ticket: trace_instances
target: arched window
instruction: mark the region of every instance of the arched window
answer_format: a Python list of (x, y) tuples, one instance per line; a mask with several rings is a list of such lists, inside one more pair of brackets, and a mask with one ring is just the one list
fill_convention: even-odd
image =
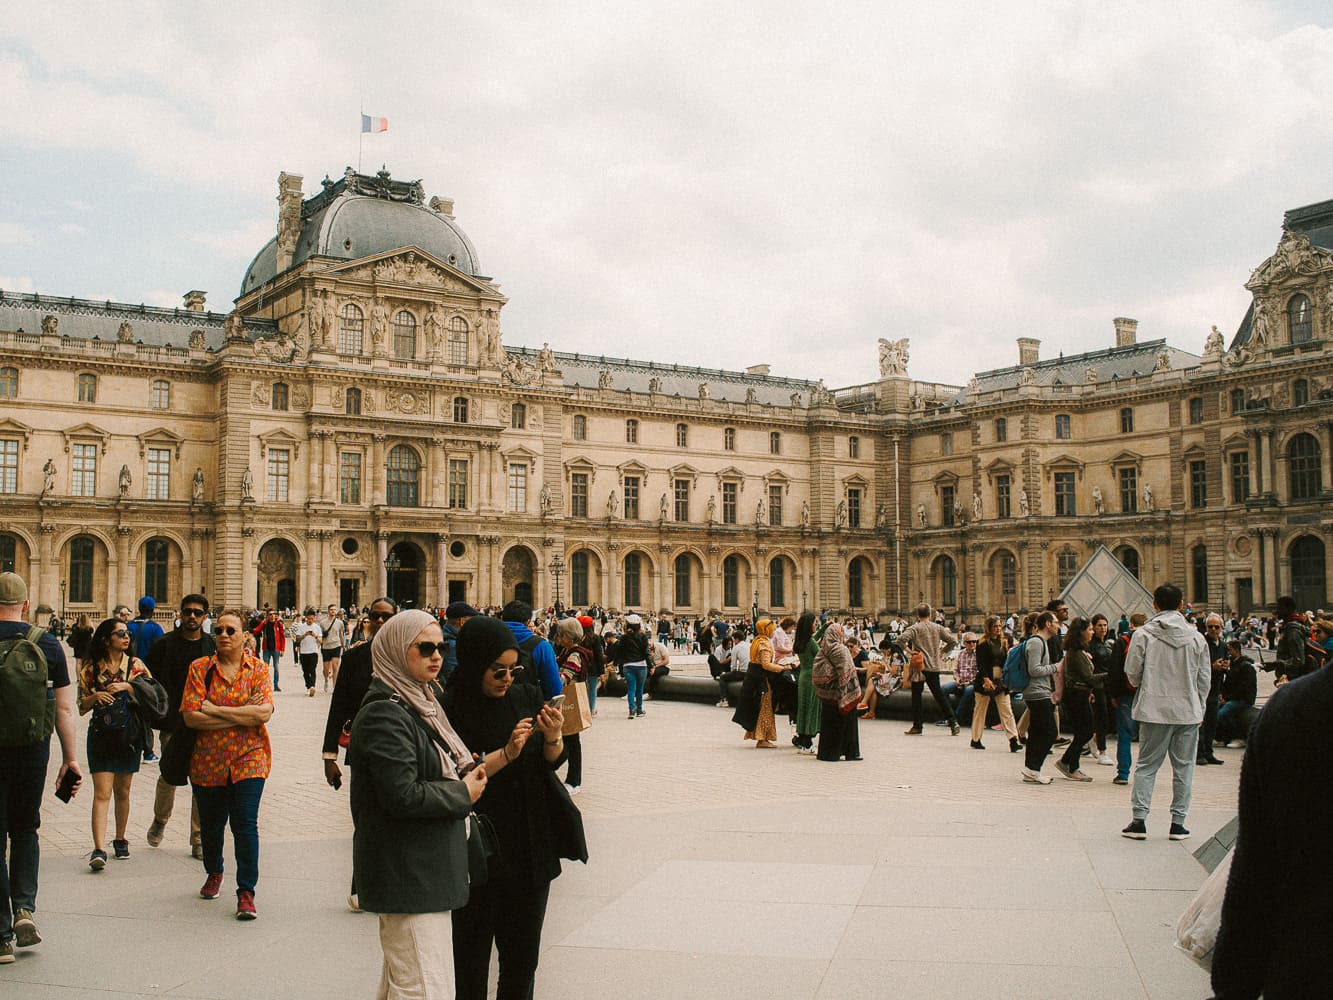
[(450, 364), (457, 365), (467, 364), (469, 351), (469, 329), (467, 321), (463, 317), (455, 316), (448, 321), (448, 360)]
[(90, 603), (93, 598), (94, 555), (95, 549), (94, 540), (87, 536), (78, 536), (69, 542), (68, 589), (68, 600), (73, 603)]
[(397, 445), (389, 453), (386, 466), (386, 501), (389, 506), (402, 507), (419, 507), (418, 492), (420, 463), (417, 453), (411, 447), (404, 445)]
[(861, 608), (864, 603), (864, 581), (863, 560), (858, 557), (851, 562), (848, 571), (848, 605), (852, 608)]
[(514, 403), (511, 408), (511, 429), (525, 429), (526, 425), (526, 408), (525, 404), (519, 403)]
[(949, 607), (957, 606), (957, 579), (956, 564), (952, 558), (944, 556), (937, 561), (939, 590), (937, 596), (939, 605)]
[(858, 436), (850, 436), (848, 440), (848, 455), (849, 459), (859, 459), (859, 450), (860, 441)]
[(634, 444), (638, 442), (638, 437), (639, 423), (637, 419), (626, 419), (625, 429), (626, 427), (626, 443)]
[(781, 454), (781, 436), (780, 432), (772, 431), (769, 436), (770, 450), (770, 454), (776, 455)]
[(346, 388), (345, 399), (345, 413), (348, 415), (361, 415), (362, 393), (360, 388), (352, 387)]
[(1129, 407), (1121, 408), (1119, 415), (1120, 429), (1121, 434), (1130, 434), (1134, 432), (1134, 413), (1133, 409)]
[(1069, 584), (1077, 570), (1078, 562), (1077, 555), (1071, 548), (1064, 548), (1057, 555), (1057, 586), (1061, 591)]
[(170, 542), (161, 538), (155, 538), (145, 542), (144, 553), (144, 593), (152, 597), (159, 603), (165, 603), (169, 600), (168, 589), (168, 582), (170, 547)]
[(1245, 393), (1243, 389), (1238, 388), (1232, 390), (1230, 394), (1230, 408), (1232, 414), (1238, 414), (1243, 412), (1246, 408)]
[(739, 559), (734, 555), (728, 555), (723, 562), (723, 607), (739, 607)]
[(1310, 299), (1303, 294), (1297, 294), (1290, 299), (1287, 306), (1287, 315), (1290, 343), (1295, 344), (1309, 342), (1312, 338), (1312, 309)]
[(570, 603), (576, 606), (583, 606), (589, 604), (589, 561), (587, 551), (580, 550), (572, 555), (570, 561)]
[(688, 446), (688, 425), (684, 423), (678, 423), (676, 426), (676, 445), (683, 448)]
[(1303, 406), (1309, 403), (1309, 382), (1305, 379), (1298, 379), (1293, 382), (1292, 391), (1292, 396), (1293, 406)]
[(338, 354), (360, 355), (363, 351), (364, 313), (355, 303), (347, 303), (340, 309), (339, 317)]
[(624, 606), (629, 607), (638, 607), (641, 603), (641, 557), (636, 553), (629, 553), (624, 560)]
[(1015, 557), (1008, 551), (1001, 553), (999, 561), (1000, 592), (1006, 597), (1016, 596), (1017, 590), (1017, 563)]
[(97, 376), (90, 373), (80, 373), (77, 380), (78, 401), (82, 403), (96, 403)]
[(285, 383), (280, 382), (272, 384), (271, 393), (271, 408), (276, 411), (287, 411), (289, 408), (289, 386)]
[(691, 605), (690, 581), (691, 575), (691, 558), (685, 554), (681, 554), (674, 560), (674, 580), (675, 604), (678, 609)]
[(468, 401), (466, 397), (454, 397), (452, 409), (453, 413), (453, 422), (466, 424), (468, 421)]
[(1208, 576), (1207, 553), (1206, 547), (1201, 544), (1194, 547), (1191, 551), (1191, 566), (1192, 602), (1199, 604), (1206, 603), (1208, 598)]
[(585, 415), (577, 414), (573, 417), (572, 433), (573, 432), (573, 440), (580, 441), (586, 440), (587, 434), (587, 419)]
[(393, 316), (393, 349), (395, 357), (402, 359), (413, 359), (416, 355), (416, 340), (417, 322), (415, 317), (409, 310), (400, 310)]
[(150, 391), (150, 405), (151, 409), (165, 410), (170, 408), (170, 382), (164, 379), (156, 379), (151, 382)]
[(16, 398), (18, 394), (18, 369), (14, 367), (0, 367), (0, 398)]
[(0, 573), (17, 572), (17, 539), (11, 535), (0, 535)]
[(785, 592), (786, 580), (786, 562), (781, 556), (771, 560), (769, 567), (769, 576), (770, 588), (769, 603), (771, 608), (784, 608), (787, 604)]
[(1321, 451), (1317, 440), (1310, 434), (1302, 433), (1294, 436), (1287, 448), (1289, 468), (1289, 491), (1291, 500), (1305, 500), (1317, 498), (1322, 490), (1321, 461)]
[(729, 451), (735, 451), (736, 445), (736, 435), (735, 428), (728, 427), (724, 429), (724, 450)]
[(1126, 545), (1117, 549), (1114, 554), (1124, 567), (1132, 573), (1136, 578), (1140, 578), (1140, 557), (1138, 552), (1135, 548)]

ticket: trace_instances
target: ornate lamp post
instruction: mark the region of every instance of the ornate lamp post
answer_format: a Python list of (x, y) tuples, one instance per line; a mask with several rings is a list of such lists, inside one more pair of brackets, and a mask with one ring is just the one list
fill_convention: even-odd
[(808, 591), (803, 590), (802, 595), (802, 612), (805, 613), (808, 609)]
[(560, 583), (561, 577), (566, 567), (565, 559), (561, 554), (557, 554), (551, 559), (550, 568), (555, 580), (555, 600), (554, 607), (557, 614), (561, 611)]
[(399, 603), (396, 582), (396, 576), (402, 565), (395, 552), (391, 550), (384, 561), (389, 594), (390, 598)]
[(758, 607), (757, 603), (758, 597), (758, 592), (756, 587), (753, 594), (752, 609), (752, 625), (758, 621)]
[(66, 614), (66, 599), (67, 581), (62, 579), (60, 584), (61, 600), (61, 604), (60, 619), (63, 627)]

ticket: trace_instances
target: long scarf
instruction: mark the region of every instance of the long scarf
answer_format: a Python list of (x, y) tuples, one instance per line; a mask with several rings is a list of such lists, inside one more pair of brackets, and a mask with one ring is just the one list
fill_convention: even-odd
[(751, 663), (758, 663), (761, 659), (760, 652), (766, 648), (771, 654), (773, 650), (771, 638), (776, 628), (775, 623), (768, 619), (759, 619), (755, 625), (756, 637), (750, 642), (749, 657)]

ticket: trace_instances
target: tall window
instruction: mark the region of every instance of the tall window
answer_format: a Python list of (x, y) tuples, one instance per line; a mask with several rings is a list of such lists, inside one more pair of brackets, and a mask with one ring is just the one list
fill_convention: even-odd
[(1071, 517), (1076, 515), (1075, 490), (1075, 474), (1071, 472), (1058, 472), (1054, 474), (1055, 498), (1055, 516), (1066, 516)]
[(416, 356), (417, 322), (415, 317), (409, 310), (399, 310), (393, 317), (393, 349), (395, 357), (402, 359), (411, 359)]
[(1067, 414), (1059, 414), (1055, 416), (1055, 437), (1058, 439), (1071, 439), (1071, 417)]
[(994, 431), (995, 429), (995, 440), (999, 443), (1007, 442), (1007, 422), (1006, 418), (1000, 417), (995, 420)]
[(728, 427), (724, 429), (724, 450), (729, 451), (735, 451), (736, 447), (736, 435), (735, 428)]
[(362, 392), (360, 388), (352, 387), (348, 387), (345, 393), (345, 414), (359, 416), (362, 411)]
[(572, 427), (572, 431), (573, 439), (577, 441), (584, 441), (587, 437), (587, 419), (585, 415), (577, 414), (573, 416)]
[(1077, 555), (1072, 549), (1064, 548), (1057, 555), (1057, 587), (1062, 591), (1070, 583), (1077, 569)]
[(860, 441), (858, 436), (850, 436), (848, 440), (848, 455), (849, 459), (859, 459), (860, 455)]
[(386, 465), (386, 502), (389, 506), (400, 507), (419, 507), (419, 481), (420, 461), (417, 452), (407, 445), (396, 445), (388, 454)]
[(448, 464), (448, 506), (452, 509), (466, 509), (468, 505), (468, 461), (464, 459), (449, 459)]
[(1302, 433), (1294, 437), (1288, 447), (1289, 477), (1289, 492), (1292, 500), (1315, 499), (1322, 490), (1320, 463), (1320, 447), (1313, 435)]
[(511, 408), (511, 429), (526, 429), (526, 406), (522, 403), (514, 403)]
[(780, 432), (772, 431), (769, 436), (770, 454), (777, 455), (781, 454), (781, 436)]
[(1191, 508), (1205, 508), (1207, 504), (1207, 489), (1206, 462), (1202, 460), (1194, 460), (1189, 463), (1190, 498)]
[(458, 316), (450, 318), (448, 325), (448, 363), (454, 365), (464, 365), (468, 363), (469, 343), (469, 328), (466, 320)]
[(18, 368), (6, 366), (0, 368), (0, 399), (9, 398), (16, 398), (18, 394)]
[(576, 606), (584, 606), (590, 603), (589, 598), (589, 560), (587, 551), (580, 550), (572, 555), (570, 559), (570, 602)]
[(78, 536), (69, 542), (68, 591), (68, 601), (75, 603), (90, 603), (93, 598), (94, 557), (95, 545), (93, 539), (87, 536)]
[(0, 573), (17, 571), (17, 542), (13, 535), (0, 535)]
[(738, 484), (734, 482), (723, 482), (722, 487), (722, 524), (736, 524), (738, 519)]
[(346, 303), (339, 312), (338, 354), (359, 355), (363, 352), (364, 314), (358, 306), (352, 303)]
[(168, 599), (168, 583), (170, 544), (166, 539), (155, 538), (145, 542), (144, 553), (144, 593), (152, 597), (159, 603), (165, 603)]
[[(588, 513), (589, 478), (588, 473), (572, 473), (571, 478), (570, 501), (570, 513), (572, 517), (586, 518)], [(575, 601), (579, 604), (586, 603), (586, 601)]]
[(1126, 569), (1134, 575), (1136, 579), (1140, 578), (1140, 559), (1138, 551), (1130, 546), (1123, 546), (1113, 553)]
[(97, 444), (73, 444), (72, 449), (72, 468), (70, 494), (77, 497), (94, 497), (96, 492)]
[(1231, 391), (1230, 396), (1230, 407), (1233, 415), (1241, 413), (1246, 409), (1245, 395), (1244, 390), (1239, 388)]
[(468, 399), (460, 396), (453, 399), (452, 410), (453, 422), (463, 424), (468, 423)]
[(1017, 564), (1015, 557), (1007, 551), (1000, 554), (999, 569), (1001, 593), (1007, 597), (1016, 596)]
[(361, 501), (362, 457), (361, 452), (340, 452), (339, 475), (339, 483), (340, 503), (348, 505), (359, 505)]
[(723, 607), (738, 607), (740, 603), (739, 596), (739, 559), (734, 555), (728, 555), (723, 562)]
[(676, 608), (685, 607), (691, 604), (690, 582), (691, 572), (691, 561), (689, 556), (681, 553), (674, 561), (674, 594)]
[(638, 437), (639, 423), (637, 419), (630, 418), (626, 420), (625, 427), (625, 437), (626, 443), (634, 444), (638, 443)]
[(941, 502), (941, 525), (946, 526), (951, 526), (955, 524), (955, 516), (956, 488), (952, 485), (943, 485), (940, 490)]
[(1188, 422), (1193, 425), (1202, 424), (1204, 417), (1203, 412), (1204, 410), (1202, 397), (1193, 397), (1188, 400)]
[(676, 426), (676, 445), (683, 448), (688, 446), (688, 425), (684, 423), (678, 423)]
[(626, 607), (634, 607), (641, 604), (641, 557), (636, 553), (629, 553), (624, 560), (624, 603)]
[(780, 485), (770, 485), (768, 490), (769, 526), (781, 526), (783, 522), (783, 502), (784, 488)]
[(77, 378), (78, 401), (82, 403), (96, 403), (97, 376), (90, 373), (81, 373)]
[(1293, 406), (1303, 406), (1309, 403), (1309, 382), (1304, 379), (1298, 379), (1293, 382), (1292, 391), (1292, 396)]
[(170, 382), (164, 379), (154, 379), (150, 385), (150, 405), (151, 409), (165, 410), (170, 408)]
[(847, 521), (849, 528), (857, 529), (861, 527), (862, 492), (859, 487), (852, 487), (847, 489)]
[(0, 494), (17, 494), (18, 463), (19, 459), (19, 441), (15, 439), (0, 439)]
[(289, 497), (290, 453), (289, 449), (268, 448), (266, 487), (266, 496), (269, 501), (286, 502)]
[(848, 570), (848, 601), (849, 607), (858, 608), (863, 605), (863, 589), (864, 581), (862, 560), (858, 558), (852, 561)]
[(171, 450), (167, 448), (148, 448), (147, 454), (146, 498), (150, 500), (170, 500), (170, 472)]
[(953, 559), (946, 556), (941, 558), (939, 562), (939, 578), (940, 588), (939, 603), (944, 606), (957, 606), (957, 574), (956, 565)]
[(996, 517), (1002, 519), (1012, 518), (1011, 497), (1011, 477), (1007, 474), (1000, 474), (995, 477), (996, 489)]
[(953, 451), (953, 438), (952, 433), (946, 432), (940, 435), (940, 454), (946, 456), (952, 455)]
[(624, 520), (638, 520), (640, 516), (640, 478), (636, 476), (624, 476), (623, 481)]
[(674, 520), (678, 522), (687, 522), (689, 518), (690, 479), (679, 478), (674, 480)]
[(1249, 461), (1248, 451), (1239, 451), (1230, 453), (1229, 460), (1229, 467), (1232, 502), (1236, 504), (1244, 503), (1248, 498), (1250, 490)]
[(1118, 484), (1121, 513), (1137, 513), (1138, 498), (1137, 470), (1132, 467), (1118, 469)]
[(1132, 408), (1126, 407), (1121, 409), (1119, 413), (1120, 431), (1123, 434), (1131, 434), (1134, 430), (1134, 412)]
[(1197, 545), (1191, 551), (1192, 598), (1194, 602), (1206, 603), (1208, 596), (1208, 577), (1207, 550), (1204, 545)]
[(1312, 308), (1309, 298), (1303, 294), (1297, 294), (1288, 302), (1287, 313), (1290, 341), (1293, 344), (1308, 342), (1312, 339)]
[(271, 409), (275, 411), (287, 411), (289, 408), (289, 388), (287, 384), (282, 382), (278, 382), (273, 384), (271, 388)]
[(769, 604), (771, 608), (781, 608), (786, 606), (785, 589), (785, 573), (786, 563), (783, 558), (779, 557), (771, 561), (769, 567), (769, 583), (770, 587)]
[(527, 508), (527, 494), (528, 466), (524, 463), (510, 463), (508, 470), (508, 509), (512, 512), (524, 513)]

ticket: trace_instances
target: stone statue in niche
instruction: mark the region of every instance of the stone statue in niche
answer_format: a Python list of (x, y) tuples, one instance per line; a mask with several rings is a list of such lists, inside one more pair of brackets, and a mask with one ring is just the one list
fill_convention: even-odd
[(807, 500), (803, 500), (802, 502), (800, 518), (801, 528), (808, 528), (810, 524), (810, 508)]
[(192, 501), (198, 503), (204, 501), (205, 477), (201, 467), (197, 467), (192, 480)]
[(1094, 511), (1096, 515), (1100, 516), (1104, 514), (1105, 510), (1104, 498), (1099, 486), (1094, 486), (1092, 492)]
[(710, 495), (707, 502), (706, 509), (707, 522), (711, 524), (716, 522), (716, 506), (717, 504), (715, 495)]
[(963, 523), (965, 515), (963, 506), (960, 497), (955, 496), (953, 506), (953, 510), (955, 523)]
[(659, 504), (659, 518), (664, 521), (667, 519), (668, 509), (668, 497), (666, 492), (663, 492), (660, 497)]
[(41, 496), (45, 497), (51, 494), (54, 488), (56, 471), (56, 467), (53, 460), (48, 457), (42, 469), (43, 475), (43, 487)]
[(1028, 495), (1025, 488), (1020, 488), (1018, 499), (1020, 517), (1026, 517), (1030, 515), (1030, 504)]
[(878, 338), (880, 378), (906, 374), (907, 365), (909, 360), (909, 338), (905, 338), (895, 341), (890, 341), (884, 338)]
[(609, 495), (606, 508), (607, 516), (608, 520), (614, 520), (617, 516), (619, 508), (619, 502), (618, 495), (615, 489), (612, 489)]
[(888, 516), (887, 504), (880, 503), (876, 509), (875, 522), (875, 528), (881, 528), (887, 524)]
[(926, 508), (924, 503), (919, 502), (917, 509), (917, 516), (919, 527), (926, 528), (928, 524)]
[(118, 327), (117, 338), (120, 343), (129, 343), (133, 342), (133, 325), (127, 321), (123, 321)]
[(1142, 499), (1143, 509), (1147, 512), (1152, 512), (1154, 509), (1154, 499), (1153, 490), (1150, 482), (1145, 481), (1142, 490)]
[(248, 465), (244, 470), (242, 475), (240, 484), (242, 501), (253, 501), (253, 475)]
[(847, 518), (847, 504), (845, 500), (840, 500), (837, 506), (835, 516), (835, 528), (840, 530), (846, 526)]
[(123, 498), (127, 496), (132, 486), (132, 475), (127, 465), (123, 465), (118, 476), (118, 487), (119, 495)]
[(973, 520), (978, 521), (982, 519), (983, 511), (983, 499), (980, 491), (974, 491), (972, 502)]
[(765, 515), (765, 500), (761, 497), (756, 505), (755, 518), (755, 523), (756, 527), (760, 526), (764, 523)]
[(383, 302), (377, 300), (372, 309), (370, 328), (372, 351), (379, 352), (384, 346), (388, 335), (389, 317), (388, 310)]
[(542, 513), (548, 513), (551, 511), (553, 502), (551, 489), (548, 483), (543, 483), (539, 495), (539, 506)]

